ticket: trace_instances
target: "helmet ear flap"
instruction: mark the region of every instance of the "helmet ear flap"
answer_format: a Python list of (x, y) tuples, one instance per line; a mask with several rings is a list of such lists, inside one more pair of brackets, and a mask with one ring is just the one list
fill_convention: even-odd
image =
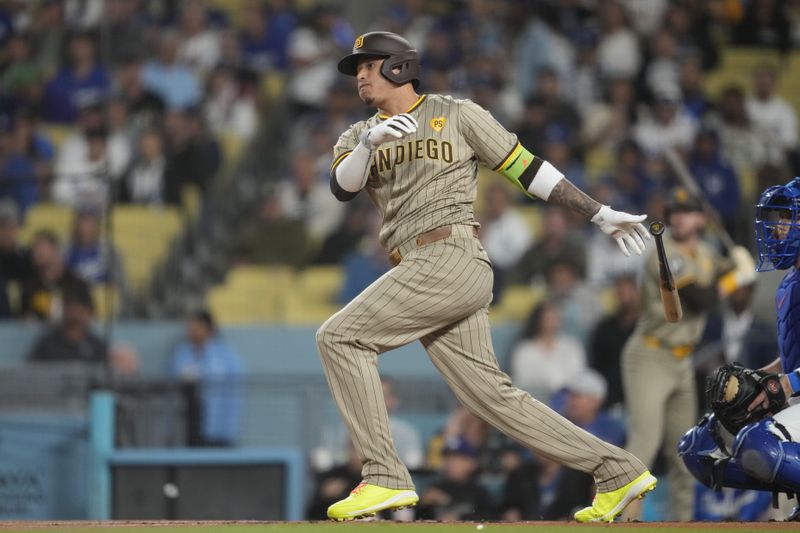
[[(415, 50), (389, 56), (383, 63), (381, 69), (381, 74), (390, 81), (399, 85), (411, 82), (416, 90), (419, 86), (419, 57)], [(395, 74), (394, 69), (401, 70)]]

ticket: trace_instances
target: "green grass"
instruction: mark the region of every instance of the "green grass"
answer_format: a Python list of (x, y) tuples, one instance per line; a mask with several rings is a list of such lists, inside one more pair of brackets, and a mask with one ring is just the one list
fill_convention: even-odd
[(612, 528), (634, 529), (638, 533), (688, 533), (697, 532), (708, 533), (733, 531), (740, 532), (761, 532), (767, 529), (796, 530), (797, 525), (778, 523), (743, 524), (739, 523), (723, 524), (648, 524), (644, 523), (632, 524), (570, 524), (556, 525), (551, 523), (485, 524), (479, 530), (479, 524), (469, 523), (442, 524), (436, 523), (410, 523), (406, 524), (385, 522), (367, 523), (312, 523), (306, 522), (292, 523), (236, 524), (177, 524), (173, 526), (163, 525), (137, 524), (113, 525), (73, 526), (68, 523), (38, 527), (32, 523), (18, 528), (13, 526), (5, 527), (0, 521), (0, 531), (79, 533), (95, 533), (100, 530), (132, 531), (136, 533), (187, 533), (192, 532), (239, 533), (340, 533), (357, 531), (361, 533), (478, 533), (520, 533), (524, 532), (539, 533), (564, 533), (597, 528), (605, 529)]

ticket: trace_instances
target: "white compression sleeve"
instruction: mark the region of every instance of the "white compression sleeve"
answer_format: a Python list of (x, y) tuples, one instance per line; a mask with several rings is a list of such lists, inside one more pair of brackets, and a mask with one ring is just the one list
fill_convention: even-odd
[(359, 192), (365, 185), (369, 176), (372, 152), (360, 142), (338, 165), (335, 170), (335, 176), (338, 183), (341, 188), (348, 192)]

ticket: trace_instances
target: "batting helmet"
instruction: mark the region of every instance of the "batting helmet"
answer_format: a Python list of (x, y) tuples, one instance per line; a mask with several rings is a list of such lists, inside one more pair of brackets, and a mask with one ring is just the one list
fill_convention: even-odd
[[(352, 53), (339, 61), (338, 69), (341, 73), (352, 76), (357, 75), (357, 67), (359, 59), (366, 56), (386, 58), (381, 68), (381, 74), (391, 82), (401, 85), (410, 82), (416, 90), (419, 86), (419, 75), (420, 65), (419, 56), (417, 52), (406, 39), (394, 33), (379, 31), (363, 34), (355, 39)], [(399, 68), (398, 74), (392, 71)]]
[(699, 199), (693, 196), (686, 188), (678, 186), (670, 191), (665, 205), (665, 218), (668, 218), (671, 213), (678, 212), (684, 212), (703, 211), (702, 205)]

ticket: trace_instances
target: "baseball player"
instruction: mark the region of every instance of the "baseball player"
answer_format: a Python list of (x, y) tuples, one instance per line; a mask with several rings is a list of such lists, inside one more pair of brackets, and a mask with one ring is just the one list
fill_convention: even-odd
[(330, 186), (337, 199), (348, 202), (364, 188), (382, 216), (381, 240), (395, 266), (321, 326), (316, 339), (328, 383), (363, 463), (363, 480), (347, 498), (330, 506), (327, 516), (339, 520), (359, 518), (384, 510), (414, 505), (418, 500), (412, 480), (393, 447), (377, 367), (377, 355), (418, 339), (461, 402), (472, 413), (543, 456), (594, 476), (599, 491), (592, 505), (575, 514), (578, 521), (611, 521), (630, 503), (655, 487), (656, 481), (641, 462), (632, 455), (585, 432), (512, 385), (507, 375), (500, 371), (492, 348), (488, 314), (493, 276), (488, 256), (477, 238), (479, 227), (473, 214), (478, 163), (500, 172), (524, 193), (572, 208), (584, 215), (617, 240), (624, 254), (641, 253), (648, 237), (639, 217), (610, 209), (578, 190), (554, 166), (530, 153), (486, 111), (470, 101), (438, 95), (419, 95), (419, 56), (406, 40), (393, 33), (373, 32), (357, 37), (351, 54), (339, 61), (338, 71), (357, 78), (359, 98), (379, 111), (372, 117), (349, 127), (335, 144)]
[[(671, 519), (689, 521), (692, 517), (694, 480), (672, 449), (686, 426), (697, 420), (697, 401), (692, 354), (702, 335), (709, 311), (718, 303), (718, 282), (722, 276), (732, 270), (733, 262), (720, 256), (701, 239), (706, 222), (700, 201), (681, 186), (670, 191), (666, 205), (665, 219), (670, 230), (663, 240), (684, 310), (683, 319), (677, 323), (666, 322), (659, 294), (660, 280), (657, 253), (652, 253), (646, 258), (642, 286), (642, 314), (632, 334), (626, 343), (621, 358), (622, 375), (629, 423), (628, 450), (651, 466), (662, 448), (667, 452)], [(738, 247), (733, 255), (746, 257), (743, 261), (753, 265), (749, 252)]]
[[(794, 178), (789, 184), (770, 187), (763, 192), (756, 207), (756, 234), (759, 254), (758, 271), (791, 269), (780, 284), (776, 293), (779, 357), (769, 365), (754, 371), (735, 364), (723, 365), (710, 376), (706, 393), (713, 412), (702, 417), (699, 423), (685, 434), (679, 444), (678, 451), (689, 470), (703, 484), (712, 488), (731, 487), (800, 494), (800, 359), (800, 255), (800, 178)], [(800, 521), (800, 504), (787, 519)]]

